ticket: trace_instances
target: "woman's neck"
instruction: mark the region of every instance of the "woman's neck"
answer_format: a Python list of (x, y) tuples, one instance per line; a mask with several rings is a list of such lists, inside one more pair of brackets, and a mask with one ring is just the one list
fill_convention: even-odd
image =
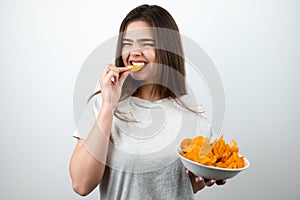
[(134, 96), (138, 97), (142, 99), (147, 100), (153, 102), (161, 99), (164, 97), (161, 97), (158, 93), (158, 91), (156, 91), (156, 86), (153, 84), (146, 84), (145, 86), (144, 84)]

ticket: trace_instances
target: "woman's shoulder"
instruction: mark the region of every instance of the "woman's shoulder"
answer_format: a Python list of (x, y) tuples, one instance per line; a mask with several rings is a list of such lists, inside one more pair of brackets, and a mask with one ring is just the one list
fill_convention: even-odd
[(180, 101), (191, 108), (196, 109), (200, 111), (202, 111), (198, 109), (203, 109), (203, 106), (199, 103), (198, 102), (196, 98), (190, 95), (186, 94), (184, 95), (183, 95), (179, 97), (178, 98), (179, 102)]
[(197, 99), (190, 95), (186, 95), (188, 94), (184, 95), (183, 95), (177, 98), (175, 98), (175, 101), (180, 108), (188, 111), (195, 114), (199, 114), (204, 113), (204, 109), (202, 104), (197, 101)]

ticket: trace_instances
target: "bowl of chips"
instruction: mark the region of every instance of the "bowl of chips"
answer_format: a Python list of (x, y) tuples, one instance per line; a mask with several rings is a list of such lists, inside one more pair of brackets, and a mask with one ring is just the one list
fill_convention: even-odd
[(177, 152), (184, 166), (188, 169), (194, 174), (209, 179), (222, 180), (229, 179), (235, 176), (242, 171), (248, 168), (250, 164), (248, 160), (243, 156), (239, 154), (239, 147), (238, 149), (237, 144), (233, 139), (228, 145), (224, 140), (223, 134), (219, 139), (213, 142), (210, 142), (210, 139), (202, 136), (198, 136), (192, 139), (184, 139), (181, 143), (181, 145)]

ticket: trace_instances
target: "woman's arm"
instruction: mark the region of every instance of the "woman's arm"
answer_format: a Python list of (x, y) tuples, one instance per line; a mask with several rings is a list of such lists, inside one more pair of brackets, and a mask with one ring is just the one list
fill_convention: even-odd
[(119, 100), (123, 83), (130, 72), (131, 67), (125, 67), (119, 68), (112, 64), (106, 66), (102, 75), (99, 81), (100, 83), (102, 98), (102, 105), (96, 120), (86, 140), (79, 139), (78, 143), (75, 148), (70, 163), (70, 173), (72, 181), (73, 190), (80, 195), (84, 196), (88, 194), (98, 185), (102, 178), (104, 173), (109, 140), (112, 124), (113, 114)]
[[(84, 196), (88, 194), (98, 185), (102, 178), (104, 173), (105, 167), (105, 161), (107, 153), (107, 150), (112, 121), (113, 114), (111, 109), (102, 107), (100, 111), (96, 121), (88, 137), (85, 141), (81, 139), (79, 139), (77, 144), (72, 155), (70, 163), (70, 173), (72, 181), (72, 186), (75, 192), (80, 195)], [(97, 155), (93, 154), (93, 151), (97, 151), (102, 155)], [(96, 147), (98, 149), (93, 149)]]

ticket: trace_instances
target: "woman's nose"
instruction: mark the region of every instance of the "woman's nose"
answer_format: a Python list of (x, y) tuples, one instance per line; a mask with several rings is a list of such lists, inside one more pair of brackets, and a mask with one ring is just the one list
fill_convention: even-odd
[(142, 49), (138, 47), (139, 48), (134, 48), (131, 50), (130, 51), (130, 55), (134, 56), (138, 56), (142, 55)]

